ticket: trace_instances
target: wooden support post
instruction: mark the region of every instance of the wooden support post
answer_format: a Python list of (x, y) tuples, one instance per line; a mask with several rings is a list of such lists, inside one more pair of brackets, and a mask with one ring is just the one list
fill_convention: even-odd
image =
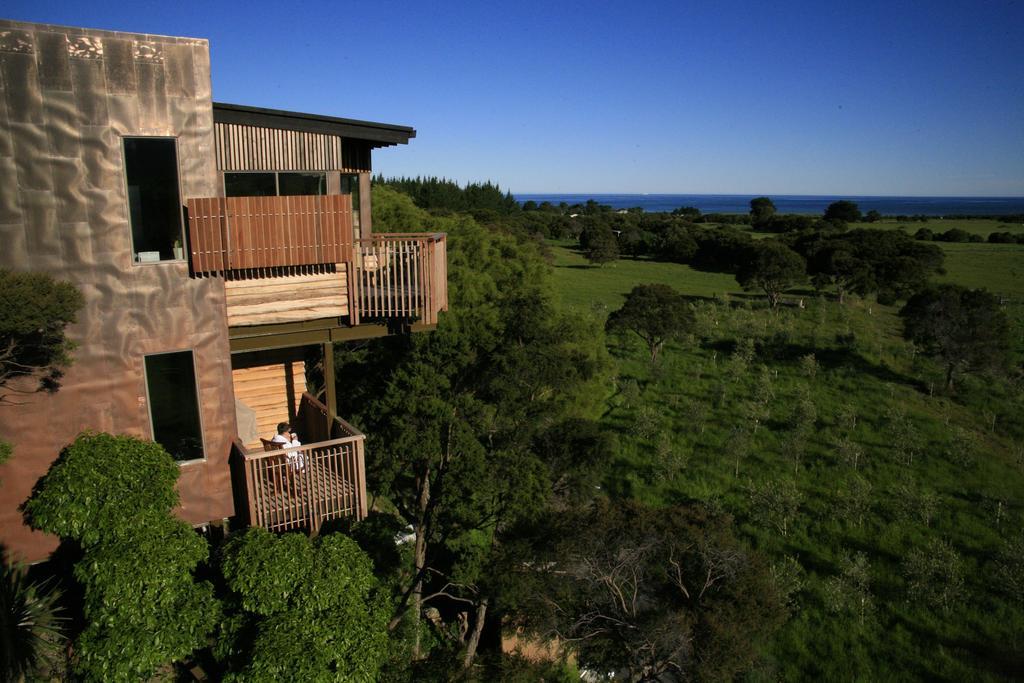
[(322, 345), (323, 361), (323, 368), (325, 392), (325, 401), (328, 412), (327, 418), (328, 422), (326, 429), (327, 439), (332, 438), (330, 421), (338, 411), (337, 407), (336, 384), (333, 347), (333, 342), (327, 342)]

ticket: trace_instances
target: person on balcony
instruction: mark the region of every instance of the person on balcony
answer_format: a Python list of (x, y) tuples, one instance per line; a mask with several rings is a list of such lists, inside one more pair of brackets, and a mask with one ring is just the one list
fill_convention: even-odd
[[(287, 448), (301, 446), (296, 434), (292, 429), (289, 423), (283, 422), (278, 424), (277, 429), (277, 434), (272, 438), (272, 442), (281, 444), (281, 448)], [(299, 451), (291, 451), (286, 454), (288, 459), (289, 466), (295, 471), (303, 469), (305, 465), (303, 452)]]

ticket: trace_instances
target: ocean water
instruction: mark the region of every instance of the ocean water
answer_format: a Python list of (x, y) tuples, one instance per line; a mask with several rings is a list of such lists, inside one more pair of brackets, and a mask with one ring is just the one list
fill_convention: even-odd
[[(1001, 215), (1024, 214), (1024, 197), (908, 197), (886, 196), (852, 196), (770, 195), (778, 213), (807, 214), (821, 215), (830, 203), (839, 199), (855, 201), (863, 213), (875, 209), (884, 215), (916, 215), (939, 216), (966, 215)], [(521, 203), (530, 200), (538, 203), (548, 201), (556, 205), (563, 201), (569, 204), (584, 203), (590, 199), (617, 209), (640, 207), (649, 212), (664, 212), (687, 206), (697, 207), (703, 213), (749, 213), (749, 201), (758, 195), (658, 194), (523, 194), (515, 193), (514, 197)]]

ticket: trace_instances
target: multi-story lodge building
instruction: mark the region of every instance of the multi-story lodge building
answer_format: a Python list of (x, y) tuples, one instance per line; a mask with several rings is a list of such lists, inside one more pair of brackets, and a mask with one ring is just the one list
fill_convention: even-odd
[[(43, 272), (76, 285), (86, 302), (68, 333), (78, 346), (57, 394), (35, 393), (0, 408), (0, 437), (14, 444), (14, 455), (0, 470), (0, 541), (14, 558), (44, 560), (57, 541), (27, 528), (19, 508), (62, 449), (84, 430), (129, 434), (158, 441), (180, 462), (180, 516), (195, 526), (230, 518), (275, 529), (306, 528), (315, 531), (325, 519), (366, 514), (363, 435), (336, 416), (333, 342), (431, 328), (447, 305), (445, 235), (373, 233), (370, 206), (371, 150), (408, 142), (416, 133), (410, 127), (212, 102), (208, 41), (204, 40), (0, 21), (0, 268)], [(283, 420), (293, 423), (302, 442), (301, 460), (263, 443)]]

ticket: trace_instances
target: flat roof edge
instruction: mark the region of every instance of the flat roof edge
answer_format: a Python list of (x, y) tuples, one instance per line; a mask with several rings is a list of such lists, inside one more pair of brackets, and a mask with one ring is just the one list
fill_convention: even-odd
[(366, 140), (384, 145), (407, 144), (410, 139), (416, 137), (416, 130), (408, 126), (306, 113), (257, 107), (219, 102), (213, 102), (214, 122), (241, 124), (310, 132), (335, 134), (345, 137)]

